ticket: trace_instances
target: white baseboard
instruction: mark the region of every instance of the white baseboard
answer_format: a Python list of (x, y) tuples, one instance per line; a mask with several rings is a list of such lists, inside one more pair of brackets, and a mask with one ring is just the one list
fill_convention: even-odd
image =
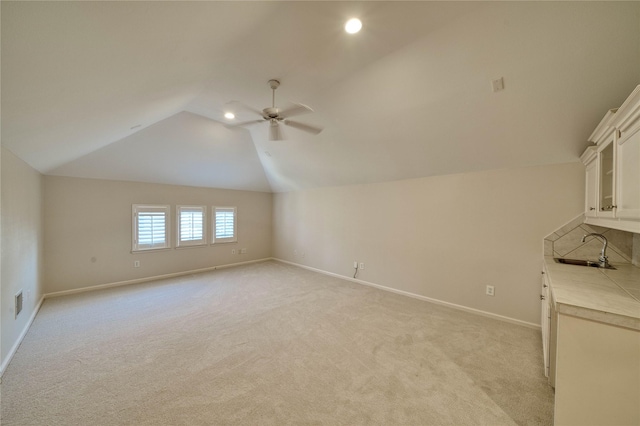
[(397, 289), (342, 275), (296, 263), (277, 258), (272, 258), (273, 260), (302, 268), (330, 276), (335, 277), (368, 286), (417, 299), (471, 313), (531, 328), (536, 329), (541, 329), (540, 325), (480, 310), (473, 308), (444, 301)]
[(27, 333), (34, 320), (42, 305), (45, 298), (46, 297), (42, 296), (39, 301), (34, 310), (32, 314), (28, 320), (18, 338), (14, 344), (11, 348), (5, 359), (0, 366), (0, 384), (1, 382), (1, 378), (13, 357), (17, 351), (19, 347)]
[(267, 261), (273, 258), (263, 258), (261, 259), (227, 264), (204, 268), (173, 273), (153, 276), (130, 280), (116, 282), (85, 287), (80, 288), (49, 293), (44, 294), (44, 298), (56, 297), (110, 288), (147, 282), (157, 280), (170, 278), (188, 275), (205, 272), (242, 265)]

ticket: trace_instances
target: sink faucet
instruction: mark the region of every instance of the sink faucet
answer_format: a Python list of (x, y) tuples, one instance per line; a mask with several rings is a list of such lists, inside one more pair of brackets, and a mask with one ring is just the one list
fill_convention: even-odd
[(605, 268), (609, 266), (608, 258), (606, 255), (606, 251), (608, 243), (607, 239), (604, 235), (596, 233), (591, 233), (583, 236), (581, 241), (584, 243), (587, 237), (591, 236), (599, 238), (603, 241), (603, 247), (600, 254), (599, 259), (598, 258), (600, 267)]

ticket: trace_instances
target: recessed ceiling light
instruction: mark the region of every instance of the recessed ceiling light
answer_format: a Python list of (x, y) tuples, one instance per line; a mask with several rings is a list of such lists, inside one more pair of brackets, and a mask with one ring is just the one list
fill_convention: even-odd
[(360, 31), (362, 27), (362, 23), (359, 19), (355, 18), (351, 18), (353, 19), (348, 20), (346, 24), (345, 25), (345, 31), (351, 34), (354, 34)]
[(224, 115), (225, 118), (230, 120), (235, 118), (235, 115), (231, 112), (226, 112)]

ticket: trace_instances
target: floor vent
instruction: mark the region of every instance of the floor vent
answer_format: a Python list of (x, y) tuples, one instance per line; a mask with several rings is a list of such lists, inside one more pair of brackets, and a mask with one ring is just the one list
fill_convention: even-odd
[(15, 296), (15, 319), (19, 315), (22, 310), (23, 304), (23, 294), (21, 289)]

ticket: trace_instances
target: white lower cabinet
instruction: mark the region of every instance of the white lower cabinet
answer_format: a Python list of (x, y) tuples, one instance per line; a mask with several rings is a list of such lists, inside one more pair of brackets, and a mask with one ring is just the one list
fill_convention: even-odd
[(541, 322), (543, 339), (545, 369), (551, 386), (555, 388), (554, 424), (563, 426), (574, 425), (640, 425), (640, 302), (623, 289), (632, 282), (640, 282), (640, 267), (618, 265), (618, 275), (611, 276), (593, 268), (555, 264), (550, 256), (543, 264), (542, 296), (543, 302)]
[(640, 425), (640, 331), (611, 325), (563, 314), (557, 314), (557, 344), (555, 378), (555, 402), (554, 425)]
[(551, 304), (549, 286), (547, 282), (546, 272), (542, 271), (541, 304), (541, 326), (542, 332), (543, 354), (545, 372), (545, 376), (549, 378), (549, 368), (550, 354), (549, 350), (550, 342), (550, 330)]

